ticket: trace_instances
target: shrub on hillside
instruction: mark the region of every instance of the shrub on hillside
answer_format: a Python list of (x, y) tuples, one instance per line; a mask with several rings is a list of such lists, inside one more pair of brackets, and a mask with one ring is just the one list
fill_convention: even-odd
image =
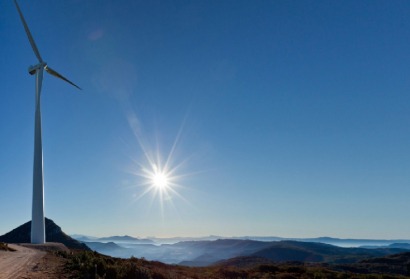
[(6, 243), (0, 242), (0, 250), (7, 251), (11, 251), (13, 252), (17, 250), (14, 249), (9, 247), (8, 244), (9, 243)]

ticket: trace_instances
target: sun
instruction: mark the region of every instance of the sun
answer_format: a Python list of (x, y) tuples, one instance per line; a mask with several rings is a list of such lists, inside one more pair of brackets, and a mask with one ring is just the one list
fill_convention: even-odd
[(146, 179), (144, 184), (149, 186), (148, 191), (153, 191), (161, 195), (164, 194), (168, 194), (168, 192), (174, 192), (172, 188), (176, 185), (173, 181), (175, 178), (166, 166), (160, 165), (162, 164), (152, 163), (150, 168), (143, 168), (142, 170), (144, 174), (142, 176)]
[(172, 168), (169, 168), (169, 164), (165, 163), (162, 163), (159, 158), (156, 163), (153, 159), (146, 165), (139, 164), (141, 170), (133, 173), (134, 174), (144, 179), (142, 180), (140, 185), (146, 188), (136, 199), (137, 200), (150, 193), (151, 193), (153, 198), (158, 197), (160, 202), (161, 211), (162, 211), (165, 203), (168, 202), (172, 204), (173, 196), (180, 198), (185, 201), (185, 199), (177, 192), (177, 188), (183, 187), (177, 181), (185, 175), (178, 175), (175, 173), (180, 165), (177, 165)]
[(166, 173), (160, 172), (156, 172), (152, 174), (151, 180), (152, 180), (151, 182), (153, 186), (161, 190), (167, 188), (169, 184), (169, 178)]
[(151, 196), (151, 202), (158, 199), (162, 215), (165, 206), (170, 206), (174, 208), (174, 202), (179, 199), (187, 203), (188, 202), (179, 191), (188, 188), (182, 184), (185, 178), (193, 174), (185, 172), (187, 167), (187, 163), (190, 158), (175, 159), (175, 155), (182, 131), (182, 126), (169, 150), (167, 155), (160, 152), (160, 147), (158, 141), (156, 149), (149, 145), (153, 140), (147, 140), (143, 135), (138, 124), (138, 120), (135, 115), (131, 115), (129, 121), (136, 137), (143, 156), (137, 159), (132, 158), (134, 164), (130, 167), (129, 171), (133, 176), (137, 177), (136, 184), (131, 186), (137, 186), (139, 192), (133, 195), (133, 201), (141, 200), (144, 196)]

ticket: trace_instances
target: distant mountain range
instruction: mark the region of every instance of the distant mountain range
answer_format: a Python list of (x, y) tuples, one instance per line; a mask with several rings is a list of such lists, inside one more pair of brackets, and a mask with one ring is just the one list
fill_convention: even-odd
[[(271, 262), (289, 262), (296, 261), (301, 262), (324, 263), (336, 264), (355, 263), (361, 260), (374, 257), (379, 257), (404, 252), (410, 250), (410, 244), (406, 243), (398, 243), (383, 247), (372, 247), (372, 249), (362, 248), (357, 247), (353, 248), (347, 248), (318, 242), (317, 240), (322, 239), (327, 241), (336, 239), (322, 238), (316, 238), (316, 242), (292, 241), (288, 240), (276, 241), (259, 241), (247, 239), (227, 239), (188, 241), (183, 241), (171, 244), (158, 244), (152, 240), (148, 243), (138, 243), (140, 239), (127, 236), (121, 237), (97, 238), (104, 241), (113, 240), (108, 242), (100, 242), (93, 238), (94, 241), (84, 242), (88, 247), (100, 253), (116, 257), (127, 258), (132, 256), (137, 257), (143, 257), (149, 260), (155, 260), (170, 264), (177, 264), (189, 266), (206, 266), (216, 264), (221, 264), (225, 260), (239, 258), (243, 261), (244, 257), (250, 262), (255, 259)], [(388, 241), (380, 240), (375, 243), (388, 243)], [(374, 243), (374, 240), (365, 240)]]
[(386, 246), (395, 243), (410, 243), (410, 239), (354, 239), (348, 238), (348, 239), (328, 237), (304, 238), (297, 238), (271, 237), (246, 236), (244, 237), (234, 237), (231, 239), (247, 239), (261, 241), (285, 241), (289, 240), (291, 241), (308, 242), (312, 242), (329, 244), (342, 247), (358, 247), (367, 245), (372, 246)]
[(200, 237), (180, 237), (160, 238), (156, 237), (138, 238), (130, 236), (119, 236), (101, 237), (87, 236), (75, 234), (70, 236), (80, 241), (88, 241), (111, 242), (109, 241), (117, 242), (119, 241), (128, 243), (127, 238), (132, 242), (142, 242), (160, 245), (161, 244), (174, 244), (179, 242), (194, 241), (212, 241), (220, 239), (228, 239), (251, 240), (268, 242), (277, 241), (286, 241), (313, 242), (329, 244), (344, 247), (359, 247), (363, 246), (370, 247), (384, 247), (396, 243), (410, 243), (410, 239), (348, 239), (328, 237), (306, 238), (289, 238), (273, 236), (240, 236), (230, 237), (213, 235)]
[(79, 235), (72, 235), (72, 237), (82, 242), (110, 242), (125, 243), (152, 244), (154, 243), (154, 241), (150, 239), (142, 239), (129, 236), (128, 235), (120, 236), (100, 237), (101, 238), (96, 237)]
[[(188, 241), (196, 241), (215, 240), (224, 238), (225, 237), (210, 235), (212, 236), (196, 237), (171, 237), (167, 238), (151, 237), (141, 238), (129, 236), (128, 235), (120, 236), (97, 237), (93, 236), (77, 234), (72, 234), (71, 237), (80, 241), (94, 241), (107, 242), (120, 240), (121, 241), (128, 239), (132, 242), (141, 242), (155, 244), (159, 245), (162, 244), (174, 244), (179, 242)], [(231, 238), (234, 239), (236, 238)]]

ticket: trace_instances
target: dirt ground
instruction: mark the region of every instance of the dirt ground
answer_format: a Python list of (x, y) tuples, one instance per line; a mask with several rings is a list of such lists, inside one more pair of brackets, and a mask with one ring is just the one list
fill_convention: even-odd
[(17, 244), (9, 244), (9, 247), (15, 249), (15, 252), (7, 251), (0, 251), (0, 279), (15, 279), (19, 278), (32, 279), (48, 278), (55, 279), (59, 278), (64, 279), (69, 277), (63, 272), (64, 259), (54, 255), (53, 251), (60, 250), (68, 251), (68, 250), (65, 246), (61, 244), (48, 243), (43, 245), (23, 244), (19, 245)]

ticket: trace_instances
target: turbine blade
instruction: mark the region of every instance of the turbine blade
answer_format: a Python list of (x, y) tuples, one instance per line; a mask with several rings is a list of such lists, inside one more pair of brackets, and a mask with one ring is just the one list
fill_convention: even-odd
[(63, 76), (54, 70), (52, 69), (48, 66), (46, 66), (45, 69), (48, 73), (67, 82), (72, 85), (81, 90), (82, 90), (81, 88)]
[(43, 61), (40, 54), (38, 49), (35, 43), (30, 31), (22, 13), (18, 4), (16, 0), (14, 0), (14, 2), (16, 6), (22, 22), (26, 33), (28, 37), (30, 43), (34, 52), (40, 63), (44, 62)]

